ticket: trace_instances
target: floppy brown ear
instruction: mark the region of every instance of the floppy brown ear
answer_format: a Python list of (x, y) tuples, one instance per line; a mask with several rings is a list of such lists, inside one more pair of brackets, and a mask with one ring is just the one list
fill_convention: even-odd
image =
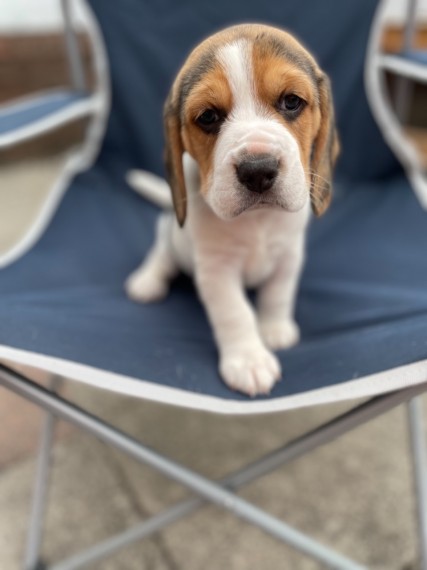
[(181, 134), (181, 121), (178, 108), (172, 102), (172, 95), (169, 95), (164, 108), (165, 151), (164, 156), (168, 182), (172, 191), (173, 203), (177, 219), (180, 226), (183, 226), (186, 218), (187, 200), (183, 168), (182, 162), (184, 150)]
[(329, 78), (323, 73), (318, 80), (321, 120), (319, 130), (314, 141), (311, 160), (311, 192), (310, 190), (312, 208), (316, 216), (322, 215), (329, 205), (332, 197), (332, 179), (334, 166), (339, 153), (339, 141), (335, 123), (332, 96)]

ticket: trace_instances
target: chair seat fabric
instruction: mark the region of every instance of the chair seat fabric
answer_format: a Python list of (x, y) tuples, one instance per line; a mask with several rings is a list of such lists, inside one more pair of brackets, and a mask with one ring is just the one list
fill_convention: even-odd
[(60, 117), (64, 122), (68, 116), (74, 116), (78, 111), (80, 115), (90, 112), (93, 105), (91, 95), (65, 90), (57, 90), (53, 91), (34, 95), (19, 101), (0, 106), (0, 144), (4, 136), (11, 136), (15, 133), (24, 128), (28, 130), (43, 122), (52, 121)]
[[(75, 179), (51, 225), (35, 248), (20, 260), (2, 271), (0, 281), (0, 350), (0, 356), (7, 357), (7, 347), (78, 363), (128, 378), (126, 382), (102, 386), (150, 398), (159, 387), (172, 388), (191, 406), (191, 394), (225, 402), (255, 403), (251, 399), (228, 389), (218, 376), (215, 344), (203, 309), (188, 278), (179, 277), (165, 301), (151, 305), (138, 305), (127, 299), (123, 289), (124, 278), (140, 263), (152, 240), (157, 209), (130, 190), (123, 181), (124, 169), (110, 167), (109, 173), (98, 166)], [(279, 353), (285, 375), (269, 396), (256, 400), (274, 401), (324, 388), (345, 386), (366, 376), (427, 359), (427, 264), (424, 256), (427, 239), (427, 214), (421, 209), (402, 175), (386, 183), (337, 183), (336, 197), (330, 211), (321, 219), (312, 221), (308, 242), (308, 256), (298, 299), (297, 318), (302, 330), (302, 341), (297, 347)]]
[(377, 58), (377, 62), (380, 67), (393, 73), (399, 75), (413, 79), (415, 81), (419, 81), (425, 83), (427, 80), (427, 52), (417, 51), (413, 51), (409, 52), (403, 52), (395, 55), (383, 54)]
[(412, 50), (410, 51), (401, 53), (400, 55), (404, 58), (412, 61), (426, 65), (427, 65), (427, 51), (421, 50)]
[[(303, 0), (300, 4), (252, 0), (223, 4), (190, 0), (182, 5), (174, 0), (150, 4), (128, 0), (119, 3), (90, 0), (104, 38), (109, 62), (112, 107), (103, 144), (96, 166), (74, 180), (48, 230), (30, 252), (0, 273), (0, 357), (32, 365), (101, 387), (154, 400), (220, 412), (245, 413), (279, 410), (383, 392), (427, 379), (427, 265), (424, 258), (427, 239), (427, 215), (419, 206), (397, 162), (384, 143), (370, 113), (362, 85), (365, 51), (376, 3), (369, 0), (347, 2)], [(226, 25), (241, 22), (244, 15), (246, 21), (270, 22), (290, 30), (305, 42), (332, 79), (337, 123), (343, 151), (337, 171), (339, 180), (331, 210), (319, 220), (313, 220), (308, 239), (308, 256), (298, 297), (297, 318), (302, 330), (302, 342), (294, 348), (280, 353), (284, 376), (269, 396), (252, 399), (227, 389), (217, 371), (218, 354), (205, 314), (189, 278), (179, 277), (166, 301), (144, 307), (127, 299), (122, 286), (127, 276), (140, 263), (153, 238), (157, 209), (132, 192), (123, 181), (127, 169), (138, 167), (162, 173), (162, 105), (170, 85), (185, 56), (202, 37)]]

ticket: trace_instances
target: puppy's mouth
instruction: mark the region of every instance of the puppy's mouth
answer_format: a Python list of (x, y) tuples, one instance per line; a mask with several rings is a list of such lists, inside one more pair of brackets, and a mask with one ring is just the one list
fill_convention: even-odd
[(254, 194), (242, 197), (242, 201), (233, 212), (232, 217), (236, 217), (247, 211), (252, 211), (262, 209), (288, 210), (286, 204), (281, 201), (274, 192), (269, 192), (259, 195)]
[(216, 187), (211, 188), (209, 192), (205, 193), (208, 203), (218, 217), (224, 220), (231, 220), (236, 218), (247, 212), (252, 212), (258, 210), (276, 210), (291, 213), (299, 211), (304, 208), (307, 202), (309, 194), (308, 190), (296, 181), (297, 183), (282, 181), (278, 181), (271, 189), (261, 192), (250, 191), (242, 185), (234, 183), (222, 186), (220, 190)]

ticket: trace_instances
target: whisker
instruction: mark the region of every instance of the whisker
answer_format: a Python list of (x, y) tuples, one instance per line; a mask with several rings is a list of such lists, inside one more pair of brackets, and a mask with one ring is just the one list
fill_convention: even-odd
[(315, 172), (309, 171), (309, 173), (310, 175), (318, 178), (328, 184), (330, 183), (327, 179), (316, 173)]
[(310, 193), (310, 197), (314, 203), (319, 204), (323, 203), (322, 202), (322, 197), (314, 194), (312, 193)]
[(311, 187), (309, 191), (310, 196), (313, 200), (313, 201), (321, 203), (323, 202), (324, 198), (323, 192), (319, 191), (319, 189), (315, 187)]

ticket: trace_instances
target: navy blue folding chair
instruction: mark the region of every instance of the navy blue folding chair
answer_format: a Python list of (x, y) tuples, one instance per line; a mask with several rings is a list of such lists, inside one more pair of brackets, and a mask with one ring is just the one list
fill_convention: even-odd
[[(285, 3), (273, 0), (266, 5), (255, 1), (202, 3), (192, 0), (180, 4), (170, 0), (151, 4), (141, 1), (109, 2), (94, 0), (89, 1), (101, 29), (109, 62), (112, 106), (102, 147), (94, 166), (74, 178), (46, 231), (32, 249), (0, 272), (0, 359), (44, 369), (55, 376), (49, 391), (5, 366), (0, 366), (0, 384), (48, 411), (41, 446), (25, 564), (25, 570), (41, 568), (40, 551), (54, 417), (65, 419), (188, 487), (197, 497), (179, 503), (115, 537), (51, 567), (57, 570), (80, 568), (158, 530), (212, 501), (332, 569), (362, 569), (364, 564), (353, 562), (235, 495), (238, 488), (404, 402), (411, 400), (411, 422), (420, 496), (421, 543), (425, 553), (426, 527), (425, 459), (420, 410), (413, 398), (427, 389), (427, 269), (424, 245), (427, 241), (427, 219), (395, 158), (385, 145), (368, 108), (363, 86), (364, 58), (376, 3), (366, 0)], [(298, 298), (297, 319), (303, 332), (301, 344), (280, 354), (285, 376), (268, 397), (249, 398), (228, 389), (218, 376), (214, 341), (204, 313), (187, 278), (178, 278), (167, 301), (151, 306), (135, 305), (124, 296), (123, 281), (139, 262), (152, 241), (157, 209), (132, 192), (124, 181), (128, 168), (140, 167), (162, 175), (161, 106), (173, 77), (189, 48), (216, 28), (242, 20), (269, 22), (289, 29), (302, 39), (331, 76), (343, 152), (337, 172), (334, 203), (326, 216), (312, 222), (308, 242), (308, 257)], [(148, 400), (225, 414), (248, 414), (281, 411), (358, 398), (373, 398), (216, 483), (157, 453), (58, 396), (58, 377)], [(110, 94), (104, 91), (104, 111)]]

